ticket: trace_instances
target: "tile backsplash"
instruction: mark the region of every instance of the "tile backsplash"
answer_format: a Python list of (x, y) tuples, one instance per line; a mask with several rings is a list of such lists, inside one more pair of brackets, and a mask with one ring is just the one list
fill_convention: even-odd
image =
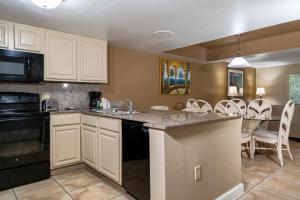
[(91, 91), (100, 91), (100, 84), (71, 83), (48, 82), (34, 83), (18, 83), (0, 82), (0, 92), (20, 92), (37, 93), (41, 95), (48, 95), (52, 98), (57, 100), (59, 104), (59, 109), (62, 109), (66, 107), (73, 107), (77, 109), (84, 109), (88, 108), (89, 101), (88, 92)]

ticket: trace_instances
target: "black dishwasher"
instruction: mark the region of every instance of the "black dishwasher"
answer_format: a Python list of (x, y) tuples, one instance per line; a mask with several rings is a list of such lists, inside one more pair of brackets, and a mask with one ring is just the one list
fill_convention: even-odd
[(122, 185), (126, 191), (138, 200), (150, 200), (150, 173), (149, 150), (149, 135), (148, 128), (144, 127), (143, 123), (134, 121), (124, 120), (122, 122)]

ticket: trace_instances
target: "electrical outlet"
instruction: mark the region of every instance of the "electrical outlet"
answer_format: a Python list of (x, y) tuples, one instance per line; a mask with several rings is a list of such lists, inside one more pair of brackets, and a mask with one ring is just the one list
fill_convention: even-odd
[(201, 178), (201, 167), (202, 166), (198, 165), (194, 167), (194, 177), (195, 181), (199, 181)]

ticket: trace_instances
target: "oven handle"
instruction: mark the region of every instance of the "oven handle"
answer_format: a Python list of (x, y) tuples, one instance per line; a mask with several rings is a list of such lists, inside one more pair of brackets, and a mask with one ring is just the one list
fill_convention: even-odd
[(17, 117), (7, 118), (3, 118), (1, 119), (0, 117), (0, 122), (14, 121), (27, 120), (36, 119), (47, 120), (51, 118), (48, 116), (44, 116), (46, 117)]

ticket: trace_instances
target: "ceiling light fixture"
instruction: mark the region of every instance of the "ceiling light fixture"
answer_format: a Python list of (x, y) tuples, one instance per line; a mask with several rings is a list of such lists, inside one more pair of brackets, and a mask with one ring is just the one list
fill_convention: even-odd
[(156, 31), (153, 33), (153, 37), (154, 36), (158, 38), (169, 38), (173, 36), (174, 34), (174, 32), (167, 30), (158, 30), (160, 31)]
[(249, 62), (243, 57), (241, 55), (240, 43), (240, 39), (241, 35), (239, 33), (238, 38), (238, 43), (237, 56), (229, 63), (228, 67), (233, 68), (248, 67), (250, 66)]
[(60, 5), (63, 1), (64, 0), (31, 0), (32, 3), (39, 7), (46, 9), (51, 9), (55, 8)]

